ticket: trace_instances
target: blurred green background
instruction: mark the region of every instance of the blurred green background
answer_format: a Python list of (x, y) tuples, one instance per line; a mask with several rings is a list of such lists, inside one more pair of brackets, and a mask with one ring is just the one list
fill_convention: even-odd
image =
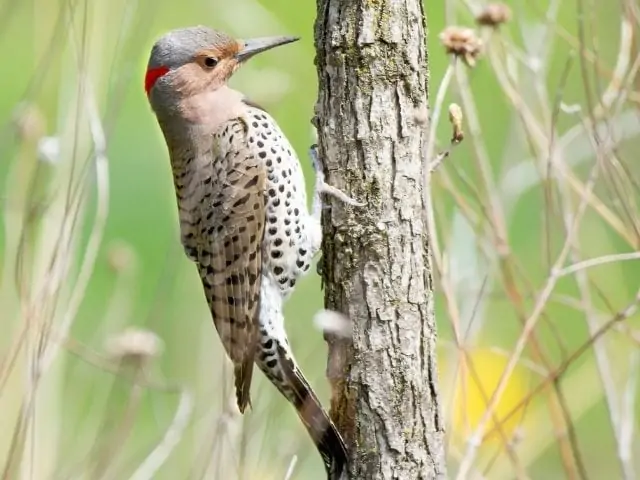
[[(314, 178), (305, 151), (314, 140), (311, 123), (317, 88), (313, 41), (314, 3), (279, 0), (86, 1), (6, 0), (0, 1), (0, 49), (3, 57), (0, 98), (0, 179), (6, 209), (0, 240), (5, 249), (0, 318), (8, 334), (0, 344), (6, 352), (19, 335), (25, 312), (17, 298), (15, 258), (7, 245), (17, 238), (25, 204), (55, 205), (62, 191), (40, 185), (57, 178), (59, 188), (69, 187), (56, 176), (57, 163), (40, 166), (37, 187), (29, 191), (29, 172), (37, 155), (33, 135), (59, 136), (62, 144), (59, 164), (76, 164), (75, 175), (95, 190), (94, 169), (90, 166), (91, 138), (82, 99), (87, 87), (78, 86), (78, 64), (88, 75), (106, 133), (110, 183), (107, 224), (91, 280), (71, 329), (72, 344), (56, 361), (52, 375), (39, 391), (36, 433), (31, 432), (31, 478), (128, 478), (163, 435), (178, 408), (179, 394), (159, 388), (133, 389), (128, 372), (119, 377), (87, 358), (87, 351), (104, 353), (107, 340), (130, 324), (153, 331), (163, 340), (164, 352), (145, 369), (145, 377), (159, 385), (181, 385), (194, 393), (193, 415), (180, 440), (155, 479), (224, 478), (243, 457), (249, 478), (283, 478), (293, 455), (298, 455), (294, 478), (324, 478), (321, 462), (293, 412), (259, 374), (254, 377), (253, 408), (241, 421), (233, 408), (230, 377), (195, 274), (180, 248), (174, 195), (166, 149), (143, 89), (145, 66), (153, 39), (169, 29), (202, 23), (241, 37), (286, 34), (301, 35), (302, 41), (255, 58), (235, 75), (232, 85), (269, 110), (292, 141), (305, 170), (309, 192)], [(489, 156), (499, 182), (509, 167), (524, 161), (532, 154), (517, 124), (519, 114), (501, 93), (490, 65), (481, 59), (477, 68), (468, 72)], [(606, 409), (592, 364), (586, 382), (576, 380), (567, 390), (572, 407), (592, 395), (595, 401), (577, 408), (574, 420), (584, 459), (594, 478), (617, 478), (618, 470)], [(323, 306), (318, 278), (314, 272), (301, 281), (285, 310), (293, 349), (309, 379), (326, 402), (328, 390), (324, 377), (326, 347), (311, 318)], [(543, 246), (543, 196), (536, 185), (510, 205), (509, 237), (522, 269), (538, 286), (548, 273), (550, 257)], [(468, 323), (479, 322), (475, 344), (510, 349), (522, 327), (499, 285), (486, 297), (478, 320), (470, 308), (462, 309)], [(549, 307), (546, 318), (556, 329), (540, 327), (540, 337), (555, 365), (588, 338), (582, 313), (558, 303)], [(432, 100), (448, 62), (437, 36), (454, 13), (459, 24), (472, 25), (472, 16), (457, 2), (424, 2), (428, 18)], [(598, 269), (599, 309), (614, 313), (632, 298), (640, 281), (639, 269), (632, 263)], [(516, 15), (505, 34), (524, 50), (535, 50), (548, 2), (512, 2)], [(620, 8), (601, 0), (589, 2), (589, 19), (597, 19), (599, 54), (611, 69), (618, 47)], [(564, 478), (551, 430), (533, 426), (525, 432), (522, 443), (544, 435), (528, 464), (533, 478)], [(12, 441), (27, 366), (18, 359), (15, 374), (3, 385), (0, 445), (4, 453)], [(443, 244), (453, 252), (465, 249), (464, 228), (454, 222), (455, 202), (437, 182), (435, 199)], [(628, 249), (591, 214), (580, 233), (588, 238), (585, 257)], [(547, 87), (553, 96), (562, 81), (565, 65), (575, 48), (558, 38), (543, 57), (548, 60)], [(482, 262), (471, 261), (479, 271), (459, 275), (467, 307), (476, 304), (483, 277)], [(478, 180), (469, 145), (462, 144), (448, 160), (473, 183)], [(580, 69), (575, 63), (564, 89), (564, 103), (585, 105)], [(451, 337), (447, 307), (438, 293), (437, 312), (445, 366)], [(562, 2), (557, 22), (574, 36), (577, 30), (576, 3)], [(529, 373), (517, 377), (509, 393), (514, 406), (538, 380)], [(16, 116), (26, 104), (36, 109), (41, 119), (16, 135)], [(97, 199), (91, 194), (87, 203), (88, 221), (82, 226), (80, 253), (90, 233)], [(32, 253), (53, 234), (57, 230), (49, 224), (33, 231)], [(504, 367), (495, 358), (483, 364), (488, 378)], [(561, 294), (576, 295), (575, 284), (568, 280), (559, 284)], [(437, 127), (441, 146), (450, 137), (446, 121)], [(584, 165), (575, 169), (584, 178), (594, 157), (586, 155)], [(51, 309), (52, 318), (63, 314), (65, 299)], [(519, 78), (523, 85), (531, 84), (531, 92), (520, 92), (534, 97), (533, 78)], [(560, 130), (575, 122), (563, 116), (559, 121)], [(565, 350), (556, 346), (555, 332), (559, 330)], [(543, 408), (537, 421), (550, 424)], [(629, 153), (634, 145), (627, 142), (620, 149)], [(444, 378), (442, 387), (450, 390), (452, 385)], [(459, 101), (453, 92), (446, 99)]]

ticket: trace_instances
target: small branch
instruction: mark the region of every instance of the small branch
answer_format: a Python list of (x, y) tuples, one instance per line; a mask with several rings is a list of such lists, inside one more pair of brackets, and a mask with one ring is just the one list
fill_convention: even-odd
[(180, 398), (178, 406), (172, 422), (167, 429), (163, 438), (132, 475), (130, 480), (152, 480), (179, 442), (193, 411), (193, 395), (187, 390), (183, 388)]
[[(507, 422), (515, 415), (519, 413), (521, 408), (526, 404), (531, 402), (534, 397), (544, 392), (551, 382), (555, 382), (560, 378), (575, 361), (592, 348), (593, 344), (614, 327), (638, 312), (640, 301), (640, 290), (638, 290), (633, 300), (623, 309), (619, 311), (599, 328), (590, 338), (569, 355), (555, 371), (549, 373), (548, 377), (530, 391), (529, 395), (511, 408), (502, 418), (502, 422)], [(490, 435), (494, 433), (495, 428), (486, 433)]]
[(637, 350), (631, 354), (631, 366), (629, 370), (628, 379), (622, 398), (622, 405), (620, 419), (619, 443), (618, 448), (619, 456), (622, 462), (624, 473), (626, 479), (632, 479), (636, 478), (632, 453), (635, 422), (635, 408), (638, 386), (638, 379), (640, 371), (640, 356)]
[(611, 263), (615, 263), (625, 261), (640, 260), (640, 252), (629, 252), (627, 253), (606, 255), (582, 261), (556, 271), (555, 274), (559, 277), (570, 275), (579, 271)]
[(459, 338), (459, 319), (457, 313), (454, 290), (446, 271), (438, 238), (435, 216), (431, 193), (432, 192), (431, 173), (445, 158), (432, 160), (435, 150), (437, 125), (440, 117), (446, 94), (455, 70), (456, 62), (456, 56), (452, 56), (438, 89), (427, 135), (427, 152), (423, 160), (423, 173), (425, 177), (425, 183), (423, 187), (423, 216), (431, 250), (431, 255), (441, 279), (442, 287), (447, 302), (452, 324), (456, 338)]
[[(96, 176), (97, 199), (96, 216), (78, 278), (74, 287), (72, 295), (58, 330), (63, 339), (67, 334), (84, 298), (87, 287), (92, 275), (102, 241), (108, 215), (109, 197), (109, 172), (106, 142), (94, 95), (87, 93), (85, 101), (90, 124), (90, 128), (94, 143)], [(52, 362), (59, 349), (60, 343), (56, 347), (52, 345), (43, 356), (39, 366), (39, 375), (43, 374)], [(87, 90), (91, 90), (91, 85), (87, 78)]]
[(430, 168), (435, 150), (437, 126), (438, 125), (447, 91), (450, 85), (455, 69), (457, 56), (452, 56), (451, 60), (444, 74), (441, 82), (439, 86), (432, 112), (432, 115), (427, 136), (427, 153), (423, 165), (423, 172), (429, 172), (433, 169)]
[(291, 480), (296, 465), (298, 460), (298, 456), (294, 455), (292, 458), (284, 478), (284, 480)]
[[(477, 453), (475, 446), (479, 441), (495, 409), (522, 354), (530, 336), (545, 308), (559, 278), (556, 273), (560, 265), (564, 264), (569, 253), (581, 219), (586, 209), (587, 204), (586, 197), (582, 197), (571, 227), (568, 232), (562, 249), (559, 255), (543, 289), (538, 296), (533, 310), (526, 322), (514, 348), (512, 355), (503, 372), (496, 388), (486, 409), (473, 434), (469, 437), (467, 449), (456, 478), (462, 480), (467, 478)], [(594, 185), (590, 182), (587, 188), (588, 192), (592, 192)]]

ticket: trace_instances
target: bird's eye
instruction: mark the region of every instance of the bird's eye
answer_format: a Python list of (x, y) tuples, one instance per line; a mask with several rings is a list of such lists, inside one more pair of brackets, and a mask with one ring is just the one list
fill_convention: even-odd
[(212, 68), (216, 66), (218, 62), (218, 61), (216, 58), (212, 57), (205, 57), (204, 60), (204, 65), (209, 68)]

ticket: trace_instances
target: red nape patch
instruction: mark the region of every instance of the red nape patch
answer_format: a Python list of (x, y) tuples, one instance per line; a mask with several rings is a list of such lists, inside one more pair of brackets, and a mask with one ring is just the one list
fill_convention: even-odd
[(169, 72), (169, 68), (162, 66), (161, 67), (153, 68), (147, 70), (145, 77), (145, 91), (148, 96), (150, 91), (155, 84), (157, 80)]

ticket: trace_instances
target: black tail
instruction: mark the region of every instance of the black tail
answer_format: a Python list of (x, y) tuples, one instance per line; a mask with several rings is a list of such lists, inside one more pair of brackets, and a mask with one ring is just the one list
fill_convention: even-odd
[(324, 409), (301, 371), (290, 357), (286, 353), (283, 348), (278, 345), (277, 349), (278, 361), (283, 378), (278, 378), (273, 369), (260, 364), (261, 368), (279, 390), (294, 406), (298, 415), (312, 439), (324, 462), (328, 480), (340, 480), (347, 467), (348, 456), (345, 444), (337, 428)]

